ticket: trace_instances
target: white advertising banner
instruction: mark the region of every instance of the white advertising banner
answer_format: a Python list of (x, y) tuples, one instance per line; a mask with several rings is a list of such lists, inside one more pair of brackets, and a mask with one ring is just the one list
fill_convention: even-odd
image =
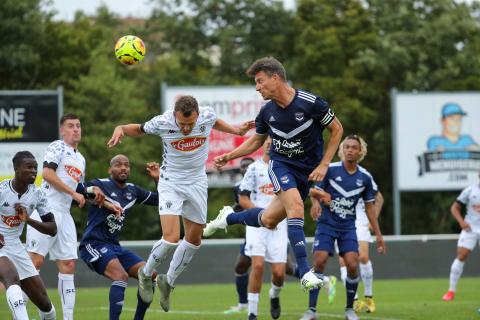
[[(169, 109), (173, 109), (175, 102), (180, 96), (187, 95), (195, 96), (200, 106), (210, 106), (215, 110), (219, 118), (234, 126), (250, 120), (254, 120), (258, 112), (265, 102), (254, 86), (202, 86), (180, 87), (173, 87), (163, 86), (163, 96), (162, 111)], [(240, 159), (237, 159), (227, 164), (223, 173), (218, 173), (213, 165), (213, 159), (217, 156), (230, 151), (237, 147), (250, 136), (256, 132), (253, 128), (243, 137), (241, 137), (213, 130), (210, 136), (209, 149), (209, 156), (206, 165), (210, 186), (232, 186), (235, 181), (239, 179), (238, 175), (238, 171)], [(256, 159), (261, 156), (261, 148), (256, 152), (248, 157)]]
[(480, 93), (433, 93), (397, 93), (393, 98), (394, 137), (398, 187), (400, 191), (459, 190), (465, 188), (468, 184), (478, 183), (480, 168)]

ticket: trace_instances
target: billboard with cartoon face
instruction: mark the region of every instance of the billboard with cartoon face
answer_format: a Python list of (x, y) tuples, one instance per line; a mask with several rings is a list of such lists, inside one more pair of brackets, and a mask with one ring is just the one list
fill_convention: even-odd
[(394, 137), (394, 151), (397, 174), (397, 181), (399, 190), (414, 190), (421, 191), (436, 190), (452, 190), (463, 189), (466, 185), (478, 182), (478, 174), (480, 167), (480, 93), (398, 93), (393, 97)]

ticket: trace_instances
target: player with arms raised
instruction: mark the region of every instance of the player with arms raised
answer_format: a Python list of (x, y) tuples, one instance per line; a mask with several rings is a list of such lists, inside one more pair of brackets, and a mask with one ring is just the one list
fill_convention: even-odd
[[(272, 146), (270, 152), (269, 173), (276, 195), (267, 209), (254, 208), (233, 214), (231, 207), (225, 207), (215, 220), (211, 221), (204, 230), (204, 236), (210, 236), (218, 229), (222, 229), (231, 224), (244, 224), (257, 227), (275, 228), (283, 219), (288, 218), (288, 238), (293, 249), (304, 289), (310, 290), (321, 285), (323, 280), (317, 278), (308, 268), (304, 229), (304, 202), (309, 190), (309, 180), (317, 182), (322, 180), (336, 151), (343, 132), (342, 126), (325, 100), (308, 92), (290, 87), (287, 81), (284, 66), (272, 56), (256, 60), (247, 71), (247, 75), (255, 79), (256, 89), (266, 101), (270, 99), (260, 111), (256, 119), (256, 133), (236, 149), (215, 159), (218, 169), (229, 161), (251, 153), (261, 147), (268, 135), (272, 137)], [(326, 127), (331, 133), (325, 154), (323, 154), (324, 143), (322, 133)]]
[[(139, 281), (139, 293), (144, 302), (151, 303), (153, 296), (152, 275), (155, 270), (165, 259), (169, 253), (174, 252), (167, 275), (160, 274), (156, 278), (160, 293), (160, 304), (165, 311), (169, 311), (170, 305), (169, 296), (177, 278), (187, 266), (200, 247), (203, 228), (206, 222), (207, 208), (208, 186), (205, 165), (208, 155), (208, 139), (212, 128), (218, 130), (232, 134), (243, 135), (253, 126), (253, 122), (247, 122), (236, 128), (217, 118), (215, 111), (209, 107), (199, 107), (195, 98), (191, 96), (182, 96), (176, 102), (173, 110), (168, 110), (163, 114), (155, 117), (143, 124), (130, 124), (117, 126), (108, 144), (109, 148), (117, 145), (125, 135), (137, 137), (147, 133), (160, 136), (163, 142), (163, 161), (160, 172), (160, 179), (158, 185), (160, 219), (163, 236), (153, 247), (145, 266), (139, 269), (138, 275)], [(185, 233), (184, 239), (178, 244), (180, 236), (180, 225), (179, 216), (182, 216)]]

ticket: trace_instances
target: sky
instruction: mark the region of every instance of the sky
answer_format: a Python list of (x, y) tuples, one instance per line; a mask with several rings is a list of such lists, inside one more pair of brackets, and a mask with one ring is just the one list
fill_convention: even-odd
[[(74, 19), (74, 15), (77, 10), (81, 10), (88, 14), (94, 14), (97, 8), (102, 4), (106, 4), (110, 11), (112, 11), (118, 14), (122, 17), (132, 16), (133, 17), (148, 17), (153, 7), (150, 0), (81, 0), (83, 1), (75, 0), (53, 0), (53, 8), (58, 12), (54, 20), (62, 20), (71, 21)], [(283, 0), (286, 8), (290, 9), (294, 7), (295, 0)]]

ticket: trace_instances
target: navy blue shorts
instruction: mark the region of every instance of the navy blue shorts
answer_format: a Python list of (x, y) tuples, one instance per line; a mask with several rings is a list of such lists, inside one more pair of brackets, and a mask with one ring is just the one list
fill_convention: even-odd
[(274, 192), (277, 193), (281, 190), (286, 191), (289, 189), (294, 188), (298, 189), (303, 201), (305, 200), (309, 193), (310, 185), (308, 178), (310, 172), (296, 168), (280, 161), (269, 160), (269, 164), (268, 171), (270, 179), (274, 187)]
[(111, 244), (100, 242), (90, 242), (81, 245), (79, 249), (81, 259), (85, 262), (90, 269), (101, 275), (103, 275), (109, 262), (113, 259), (118, 258), (123, 268), (127, 271), (133, 266), (140, 262), (144, 261), (143, 259), (134, 253), (118, 245)]
[(331, 257), (333, 256), (335, 251), (335, 240), (337, 240), (339, 251), (340, 256), (348, 252), (354, 252), (358, 253), (358, 244), (357, 237), (355, 229), (351, 230), (345, 230), (341, 231), (335, 230), (326, 225), (321, 223), (317, 223), (314, 240), (313, 251), (327, 251)]

